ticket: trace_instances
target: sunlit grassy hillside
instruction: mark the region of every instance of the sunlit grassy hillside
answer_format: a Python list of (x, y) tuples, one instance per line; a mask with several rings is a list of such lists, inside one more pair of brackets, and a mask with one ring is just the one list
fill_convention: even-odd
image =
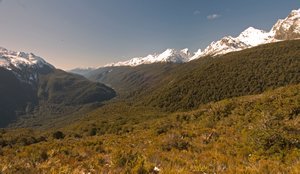
[(31, 130), (3, 130), (0, 135), (1, 150), (0, 155), (0, 168), (3, 173), (78, 173), (82, 172), (101, 173), (155, 173), (155, 169), (159, 168), (161, 173), (300, 173), (300, 84), (277, 89), (273, 91), (268, 91), (262, 94), (229, 99), (203, 105), (196, 109), (188, 112), (162, 113), (152, 108), (144, 107), (136, 107), (120, 102), (110, 104), (89, 113), (82, 119), (60, 130), (49, 130), (46, 134)]

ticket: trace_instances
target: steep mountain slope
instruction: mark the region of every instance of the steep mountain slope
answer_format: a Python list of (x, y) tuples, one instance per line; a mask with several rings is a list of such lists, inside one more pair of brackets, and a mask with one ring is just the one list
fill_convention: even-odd
[[(174, 70), (171, 74), (180, 74), (168, 82), (167, 82), (152, 93), (148, 94), (150, 104), (169, 110), (187, 109), (196, 107), (200, 104), (232, 97), (260, 93), (266, 90), (290, 84), (295, 84), (300, 83), (300, 40), (294, 40), (268, 44), (237, 52), (235, 52), (214, 58), (208, 57), (187, 63)], [(184, 73), (181, 71), (191, 69), (191, 71)]]
[(109, 67), (100, 68), (91, 72), (85, 75), (87, 78), (93, 81), (97, 81), (105, 84), (111, 87), (117, 91), (121, 96), (126, 97), (134, 96), (138, 93), (147, 91), (152, 88), (154, 88), (165, 82), (171, 74), (171, 70), (179, 66), (179, 64), (167, 63), (158, 63), (154, 64), (150, 64), (142, 65), (134, 67), (129, 66)]
[(39, 79), (38, 92), (38, 97), (40, 101), (46, 101), (51, 103), (69, 105), (76, 104), (80, 104), (91, 103), (97, 101), (102, 101), (110, 99), (114, 96), (114, 91), (111, 89), (100, 83), (92, 83), (83, 77), (78, 75), (71, 75), (61, 70), (56, 70), (51, 73), (45, 74), (40, 75)]
[(275, 39), (284, 40), (289, 40), (296, 39), (300, 38), (300, 9), (296, 10), (294, 10), (284, 19), (279, 20), (273, 27), (271, 31), (272, 32), (274, 33), (274, 37)]
[(83, 77), (65, 72), (57, 69), (41, 58), (31, 53), (30, 54), (19, 52), (10, 51), (0, 47), (0, 92), (1, 96), (0, 101), (0, 118), (1, 120), (0, 127), (5, 127), (10, 123), (14, 123), (22, 116), (35, 115), (35, 117), (45, 118), (45, 115), (39, 111), (47, 109), (47, 115), (51, 116), (52, 115), (59, 116), (55, 113), (62, 115), (64, 112), (57, 112), (66, 106), (73, 106), (82, 105), (95, 102), (101, 102), (112, 98), (115, 96), (115, 92), (111, 88), (99, 83), (91, 82)]
[(15, 112), (22, 111), (23, 111), (29, 103), (32, 103), (33, 105), (37, 104), (37, 98), (34, 94), (35, 92), (33, 88), (28, 84), (21, 81), (12, 73), (10, 71), (3, 68), (0, 68), (0, 107), (0, 127), (4, 127), (5, 126), (14, 120), (17, 119), (17, 113)]

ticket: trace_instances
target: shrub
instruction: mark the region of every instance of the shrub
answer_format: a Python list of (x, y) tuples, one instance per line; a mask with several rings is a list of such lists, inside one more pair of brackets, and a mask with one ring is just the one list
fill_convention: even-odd
[(114, 158), (115, 164), (119, 167), (131, 167), (135, 166), (136, 163), (139, 155), (138, 154), (138, 153), (130, 151), (129, 152), (121, 151), (119, 153), (118, 151)]
[(39, 137), (35, 140), (38, 142), (40, 142), (47, 141), (46, 137), (42, 136)]
[(4, 139), (0, 139), (0, 147), (4, 147), (8, 145), (7, 141), (3, 140)]
[(18, 140), (21, 146), (26, 146), (37, 143), (38, 142), (36, 138), (34, 137), (30, 137), (26, 138), (25, 137), (21, 138), (20, 140)]
[(64, 132), (58, 131), (57, 131), (53, 133), (53, 138), (56, 139), (62, 139), (66, 136), (62, 133)]
[(188, 150), (189, 146), (190, 148), (190, 143), (187, 141), (183, 139), (184, 138), (177, 135), (175, 135), (175, 136), (166, 141), (162, 146), (162, 150), (165, 151), (169, 151), (173, 148), (181, 151), (184, 150)]
[(43, 151), (40, 153), (40, 157), (41, 161), (46, 161), (48, 159), (48, 155), (46, 151)]
[(98, 160), (98, 164), (101, 166), (104, 166), (106, 164), (106, 160), (102, 157), (101, 156)]
[(173, 124), (165, 124), (161, 126), (156, 129), (156, 134), (159, 135), (165, 133), (166, 133), (175, 126), (171, 125)]
[(97, 133), (97, 129), (95, 128), (91, 128), (89, 131), (89, 136), (95, 136)]
[(137, 164), (133, 170), (133, 173), (142, 174), (149, 174), (149, 173), (146, 167), (145, 166), (143, 159), (142, 161), (141, 161)]
[(0, 129), (0, 134), (5, 134), (6, 132), (6, 130), (4, 129)]

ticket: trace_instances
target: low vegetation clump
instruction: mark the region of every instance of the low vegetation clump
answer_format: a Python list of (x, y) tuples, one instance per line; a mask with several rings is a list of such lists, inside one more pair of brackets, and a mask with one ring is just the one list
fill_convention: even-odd
[(54, 139), (62, 139), (66, 136), (62, 133), (64, 132), (59, 131), (55, 131), (57, 132), (54, 132), (52, 136), (53, 136)]

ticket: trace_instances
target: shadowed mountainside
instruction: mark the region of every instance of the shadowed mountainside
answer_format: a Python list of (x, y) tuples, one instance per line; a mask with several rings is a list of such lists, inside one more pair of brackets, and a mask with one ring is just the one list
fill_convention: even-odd
[[(39, 119), (43, 118), (43, 122), (47, 122), (47, 118), (62, 116), (67, 112), (76, 111), (75, 107), (91, 103), (106, 101), (116, 96), (115, 91), (108, 87), (100, 83), (90, 81), (81, 76), (68, 73), (61, 70), (53, 69), (46, 71), (42, 71), (38, 72), (38, 79), (33, 83), (29, 83), (23, 82), (17, 78), (13, 72), (0, 67), (0, 92), (1, 96), (0, 101), (1, 106), (0, 111), (1, 122), (0, 127), (4, 127), (15, 122), (22, 117), (37, 117), (34, 119)], [(26, 124), (18, 126), (27, 126)]]

